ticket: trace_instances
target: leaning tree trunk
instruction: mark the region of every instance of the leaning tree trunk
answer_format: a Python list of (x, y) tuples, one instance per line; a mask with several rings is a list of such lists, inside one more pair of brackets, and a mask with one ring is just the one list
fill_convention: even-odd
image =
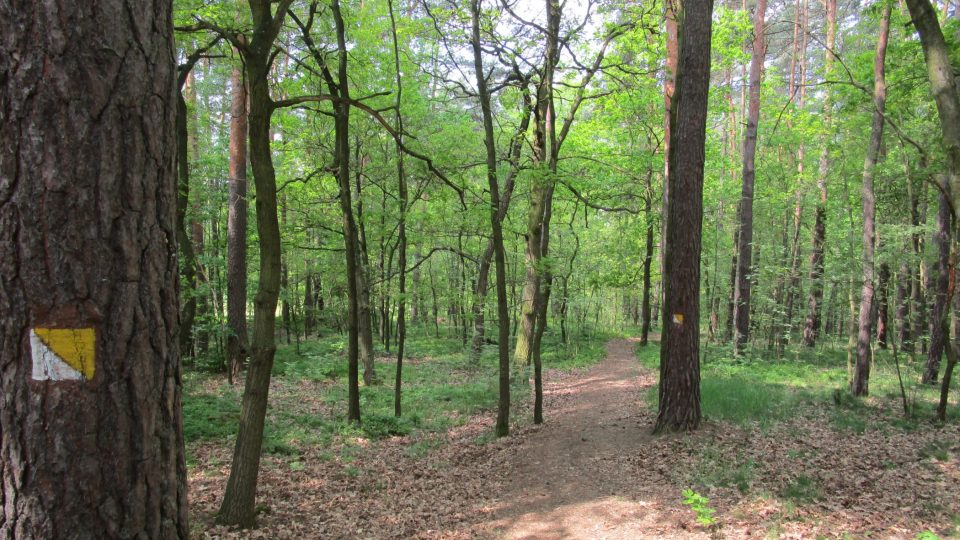
[(739, 219), (737, 241), (737, 276), (734, 294), (734, 346), (736, 354), (741, 354), (749, 338), (750, 322), (753, 236), (753, 206), (755, 175), (755, 164), (760, 103), (760, 89), (763, 66), (766, 50), (764, 27), (766, 0), (758, 0), (754, 17), (754, 35), (750, 68), (748, 113), (743, 146), (743, 182), (738, 215)]
[(704, 170), (707, 106), (710, 77), (712, 15), (713, 1), (686, 3), (684, 10), (676, 92), (671, 110), (671, 144), (669, 173), (667, 181), (670, 186), (671, 199), (667, 209), (667, 229), (665, 262), (662, 346), (660, 364), (659, 407), (655, 432), (696, 429), (701, 421), (699, 351), (699, 303), (703, 176)]
[(872, 336), (872, 314), (874, 294), (875, 208), (873, 177), (882, 142), (886, 94), (885, 73), (885, 56), (889, 33), (890, 3), (885, 3), (883, 11), (874, 64), (874, 76), (875, 80), (873, 100), (875, 109), (873, 116), (871, 134), (864, 166), (862, 192), (863, 226), (862, 286), (859, 310), (856, 366), (850, 388), (853, 395), (864, 396), (869, 394), (869, 379), (872, 356), (871, 342)]
[(228, 376), (231, 385), (239, 375), (248, 347), (246, 318), (247, 294), (247, 175), (247, 95), (245, 83), (239, 68), (235, 67), (231, 76), (232, 96), (229, 147), (229, 183), (228, 206), (227, 247), (227, 351)]
[(271, 14), (271, 0), (250, 0), (254, 26), (251, 41), (232, 39), (244, 57), (249, 93), (249, 153), (256, 189), (256, 215), (260, 254), (258, 288), (254, 301), (254, 327), (252, 336), (250, 365), (246, 377), (239, 428), (229, 476), (217, 519), (223, 524), (253, 527), (256, 518), (255, 500), (270, 379), (276, 347), (275, 340), (276, 311), (280, 288), (281, 252), (276, 179), (272, 158), (270, 130), (273, 102), (270, 96), (269, 77), (271, 52), (281, 23), (292, 0), (281, 0), (276, 16)]
[(0, 4), (0, 146), (0, 382), (3, 398), (0, 407), (0, 536), (7, 538), (184, 538), (188, 536), (178, 325), (177, 202), (175, 121), (177, 104), (170, 1), (105, 2)]
[[(832, 129), (832, 105), (830, 84), (824, 89), (823, 102), (821, 150), (819, 159), (817, 180), (818, 196), (815, 213), (815, 221), (813, 229), (810, 277), (811, 284), (808, 300), (808, 310), (804, 326), (802, 343), (808, 347), (814, 347), (820, 331), (824, 285), (823, 283), (826, 228), (827, 180), (830, 168), (830, 144), (833, 136)], [(836, 38), (836, 0), (825, 0), (826, 34), (824, 72), (824, 77), (829, 78), (832, 71)]]

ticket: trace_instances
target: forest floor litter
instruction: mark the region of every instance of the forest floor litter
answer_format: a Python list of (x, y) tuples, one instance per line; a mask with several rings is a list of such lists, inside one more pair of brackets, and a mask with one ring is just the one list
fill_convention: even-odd
[[(415, 434), (373, 441), (359, 437), (341, 437), (325, 447), (309, 447), (294, 456), (264, 455), (258, 484), (259, 528), (240, 532), (213, 523), (229, 471), (232, 446), (219, 440), (191, 443), (189, 485), (192, 530), (197, 538), (497, 538), (522, 539), (747, 538), (913, 538), (927, 530), (944, 537), (955, 535), (960, 504), (960, 425), (919, 422), (911, 428), (865, 429), (861, 434), (833, 427), (825, 411), (808, 411), (768, 427), (748, 427), (708, 420), (693, 434), (650, 435), (656, 414), (647, 403), (647, 394), (656, 383), (656, 374), (637, 363), (634, 340), (617, 339), (608, 343), (606, 360), (584, 370), (545, 370), (545, 424), (532, 426), (530, 413), (520, 412), (509, 438), (492, 438), (493, 413), (473, 415), (468, 422), (439, 434)], [(694, 505), (684, 505), (683, 491), (689, 488), (708, 499), (699, 510), (715, 510), (712, 524), (698, 522)]]

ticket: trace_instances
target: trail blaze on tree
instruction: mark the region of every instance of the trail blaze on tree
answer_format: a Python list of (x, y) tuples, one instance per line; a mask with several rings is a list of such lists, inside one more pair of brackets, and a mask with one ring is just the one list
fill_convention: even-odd
[(700, 398), (699, 317), (701, 233), (703, 209), (702, 202), (707, 110), (711, 62), (710, 47), (713, 1), (685, 2), (683, 8), (677, 83), (671, 111), (671, 146), (668, 182), (671, 195), (668, 207), (665, 261), (665, 279), (660, 368), (659, 409), (655, 432), (697, 429), (701, 419)]
[[(0, 194), (0, 382), (4, 398), (0, 410), (1, 535), (10, 538), (184, 538), (188, 536), (184, 455), (182, 433), (176, 241), (176, 81), (170, 1), (129, 2), (117, 0), (95, 3), (37, 4), (26, 10), (0, 2)], [(50, 369), (36, 371), (44, 361)]]

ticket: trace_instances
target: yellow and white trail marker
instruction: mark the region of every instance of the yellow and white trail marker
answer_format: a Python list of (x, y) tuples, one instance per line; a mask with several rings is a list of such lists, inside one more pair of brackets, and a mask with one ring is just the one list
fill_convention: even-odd
[(94, 328), (63, 329), (59, 328), (33, 328), (30, 333), (30, 340), (32, 360), (32, 380), (67, 380), (88, 381), (93, 379), (95, 372), (95, 355), (96, 335)]

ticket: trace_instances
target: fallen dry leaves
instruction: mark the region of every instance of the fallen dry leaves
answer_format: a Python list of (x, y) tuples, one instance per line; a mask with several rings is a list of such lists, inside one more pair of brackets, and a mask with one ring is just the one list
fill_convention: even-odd
[[(928, 528), (944, 536), (953, 530), (952, 518), (960, 514), (960, 426), (924, 424), (912, 431), (889, 427), (856, 434), (832, 428), (826, 411), (813, 410), (765, 430), (711, 422), (694, 434), (653, 437), (648, 434), (655, 418), (643, 399), (647, 388), (656, 382), (653, 373), (638, 372), (628, 343), (612, 343), (608, 360), (588, 370), (546, 373), (546, 426), (516, 426), (510, 438), (491, 440), (492, 414), (480, 415), (446, 433), (375, 440), (338, 439), (328, 448), (307, 448), (297, 458), (264, 456), (259, 483), (260, 527), (247, 531), (232, 530), (212, 523), (228, 474), (231, 446), (225, 443), (191, 444), (193, 460), (189, 480), (192, 527), (198, 538), (653, 538), (791, 538), (844, 537), (912, 538)], [(681, 504), (680, 492), (689, 486), (701, 492), (717, 511), (718, 525), (710, 530), (695, 523), (693, 513)], [(714, 469), (726, 471), (744, 469), (741, 485), (705, 485), (702, 480)], [(936, 446), (946, 451), (932, 457), (926, 449)]]

